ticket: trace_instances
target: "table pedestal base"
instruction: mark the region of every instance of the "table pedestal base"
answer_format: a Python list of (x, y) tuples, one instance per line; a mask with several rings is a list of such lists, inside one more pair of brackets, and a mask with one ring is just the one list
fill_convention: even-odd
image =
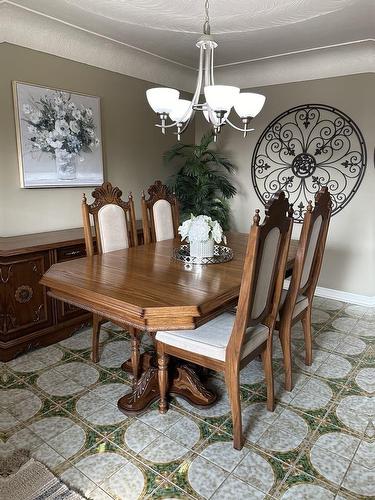
[[(143, 412), (154, 402), (160, 398), (158, 380), (158, 370), (155, 364), (155, 357), (149, 353), (145, 353), (141, 358), (140, 365), (144, 372), (131, 393), (120, 398), (118, 402), (118, 408), (124, 413), (128, 415), (137, 415)], [(197, 371), (193, 366), (180, 362), (174, 362), (172, 357), (169, 370), (170, 383), (169, 394), (183, 398), (193, 405), (208, 407), (215, 403), (217, 396), (206, 388), (202, 383)], [(132, 372), (131, 360), (129, 360), (122, 364), (122, 369)]]

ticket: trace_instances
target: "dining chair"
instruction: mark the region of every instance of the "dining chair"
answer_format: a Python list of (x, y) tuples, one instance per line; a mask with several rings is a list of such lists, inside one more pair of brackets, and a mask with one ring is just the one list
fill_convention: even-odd
[[(95, 240), (98, 254), (103, 254), (137, 245), (137, 235), (134, 205), (131, 193), (126, 201), (121, 200), (122, 192), (118, 187), (113, 187), (110, 182), (106, 182), (92, 192), (94, 202), (88, 205), (86, 195), (83, 193), (82, 209), (85, 243), (87, 256), (94, 256), (94, 240)], [(139, 361), (139, 337), (138, 332), (133, 326), (117, 323), (119, 326), (128, 330), (131, 336), (131, 357), (134, 380), (135, 383), (138, 379)], [(95, 363), (99, 361), (99, 341), (101, 324), (107, 321), (101, 316), (93, 312), (92, 359)], [(93, 231), (90, 218), (93, 218)]]
[(259, 210), (256, 209), (249, 235), (244, 264), (236, 316), (227, 311), (194, 330), (180, 331), (159, 331), (156, 335), (160, 396), (159, 411), (164, 414), (168, 409), (167, 395), (168, 389), (168, 362), (171, 355), (213, 370), (224, 372), (226, 384), (231, 406), (233, 425), (234, 448), (241, 449), (243, 445), (239, 378), (240, 370), (260, 354), (262, 358), (267, 387), (267, 409), (274, 411), (273, 373), (272, 368), (272, 334), (278, 311), (287, 260), (293, 220), (287, 215), (288, 205), (284, 192), (279, 192), (266, 207), (264, 222), (260, 225)]
[(179, 212), (177, 199), (170, 191), (167, 186), (163, 184), (159, 179), (148, 188), (148, 199), (143, 191), (141, 203), (142, 209), (142, 216), (144, 240), (145, 244), (152, 242), (156, 242), (174, 238), (178, 236), (179, 216)]
[(292, 365), (291, 332), (292, 326), (301, 320), (303, 328), (305, 343), (305, 365), (312, 365), (312, 343), (311, 316), (313, 299), (321, 268), (327, 236), (330, 221), (332, 201), (331, 196), (327, 187), (322, 187), (315, 197), (315, 208), (310, 200), (308, 203), (300, 236), (289, 287), (282, 290), (279, 315), (276, 322), (275, 330), (278, 330), (284, 357), (285, 389), (291, 391), (293, 386), (292, 381)]

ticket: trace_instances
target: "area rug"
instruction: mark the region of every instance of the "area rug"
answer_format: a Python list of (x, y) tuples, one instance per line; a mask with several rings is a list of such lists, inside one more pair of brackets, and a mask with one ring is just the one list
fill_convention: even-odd
[(76, 492), (71, 490), (61, 481), (53, 475), (45, 465), (30, 457), (28, 450), (17, 450), (13, 454), (4, 457), (0, 457), (0, 500), (56, 500), (60, 499), (69, 500), (82, 500), (85, 498)]

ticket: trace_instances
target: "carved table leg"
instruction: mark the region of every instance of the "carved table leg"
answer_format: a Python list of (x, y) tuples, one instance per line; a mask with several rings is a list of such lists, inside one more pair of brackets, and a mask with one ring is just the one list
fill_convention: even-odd
[(158, 375), (160, 399), (159, 406), (159, 412), (163, 414), (167, 412), (168, 408), (168, 403), (167, 399), (168, 393), (168, 369), (169, 357), (162, 349), (160, 352), (158, 347)]
[[(143, 352), (145, 353), (140, 354), (139, 365), (139, 373), (141, 374), (145, 372), (150, 368), (152, 364), (152, 360), (154, 356), (154, 353), (147, 352)], [(129, 359), (124, 362), (121, 366), (121, 369), (126, 372), (133, 374), (133, 367), (132, 362), (130, 357)]]
[[(216, 400), (217, 396), (205, 388), (193, 367), (192, 366), (179, 362), (178, 363), (171, 357), (169, 372), (170, 388), (169, 393), (183, 398), (193, 405), (206, 407), (212, 405)], [(147, 370), (140, 378), (132, 393), (126, 395), (119, 399), (118, 404), (118, 408), (124, 413), (128, 415), (136, 415), (143, 412), (154, 402), (160, 399), (158, 376), (158, 370), (156, 366), (155, 358), (149, 359), (150, 365)]]
[(133, 376), (133, 386), (135, 386), (138, 380), (139, 370), (140, 353), (139, 346), (140, 342), (138, 333), (136, 329), (132, 327), (129, 327), (129, 332), (131, 336), (131, 360)]
[(175, 367), (174, 374), (169, 392), (172, 395), (181, 397), (194, 406), (210, 406), (216, 402), (217, 396), (216, 394), (208, 390), (202, 383), (195, 369), (190, 365), (181, 363)]

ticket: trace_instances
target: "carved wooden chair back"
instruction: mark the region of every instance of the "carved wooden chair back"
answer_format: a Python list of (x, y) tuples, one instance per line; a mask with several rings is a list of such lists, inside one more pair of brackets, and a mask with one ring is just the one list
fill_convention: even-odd
[(178, 203), (176, 198), (169, 190), (167, 186), (162, 184), (161, 180), (158, 180), (148, 188), (148, 199), (143, 191), (142, 195), (142, 214), (144, 239), (145, 243), (155, 242), (174, 238), (178, 235), (179, 215)]
[[(264, 222), (259, 226), (260, 219), (259, 210), (256, 210), (249, 236), (236, 316), (232, 334), (227, 348), (226, 359), (229, 364), (238, 363), (241, 358), (241, 349), (245, 338), (247, 327), (261, 323), (266, 324), (272, 333), (275, 324), (279, 306), (284, 278), (292, 229), (293, 221), (288, 215), (289, 205), (284, 192), (275, 193), (275, 197), (266, 205)], [(241, 361), (242, 365), (246, 364), (246, 358)]]
[(93, 220), (98, 253), (101, 254), (116, 250), (122, 249), (137, 245), (137, 237), (135, 215), (133, 199), (130, 193), (127, 201), (121, 200), (122, 192), (118, 187), (113, 187), (111, 183), (105, 182), (101, 186), (96, 188), (92, 193), (94, 200), (92, 204), (87, 204), (87, 199), (83, 193), (82, 210), (86, 248), (87, 255), (94, 255), (93, 235), (91, 226), (90, 215)]
[(327, 236), (331, 215), (332, 199), (327, 187), (322, 187), (315, 197), (315, 207), (313, 208), (311, 201), (308, 204), (301, 232), (290, 284), (283, 309), (293, 311), (298, 296), (303, 295), (308, 297), (310, 304), (314, 294), (321, 268)]

